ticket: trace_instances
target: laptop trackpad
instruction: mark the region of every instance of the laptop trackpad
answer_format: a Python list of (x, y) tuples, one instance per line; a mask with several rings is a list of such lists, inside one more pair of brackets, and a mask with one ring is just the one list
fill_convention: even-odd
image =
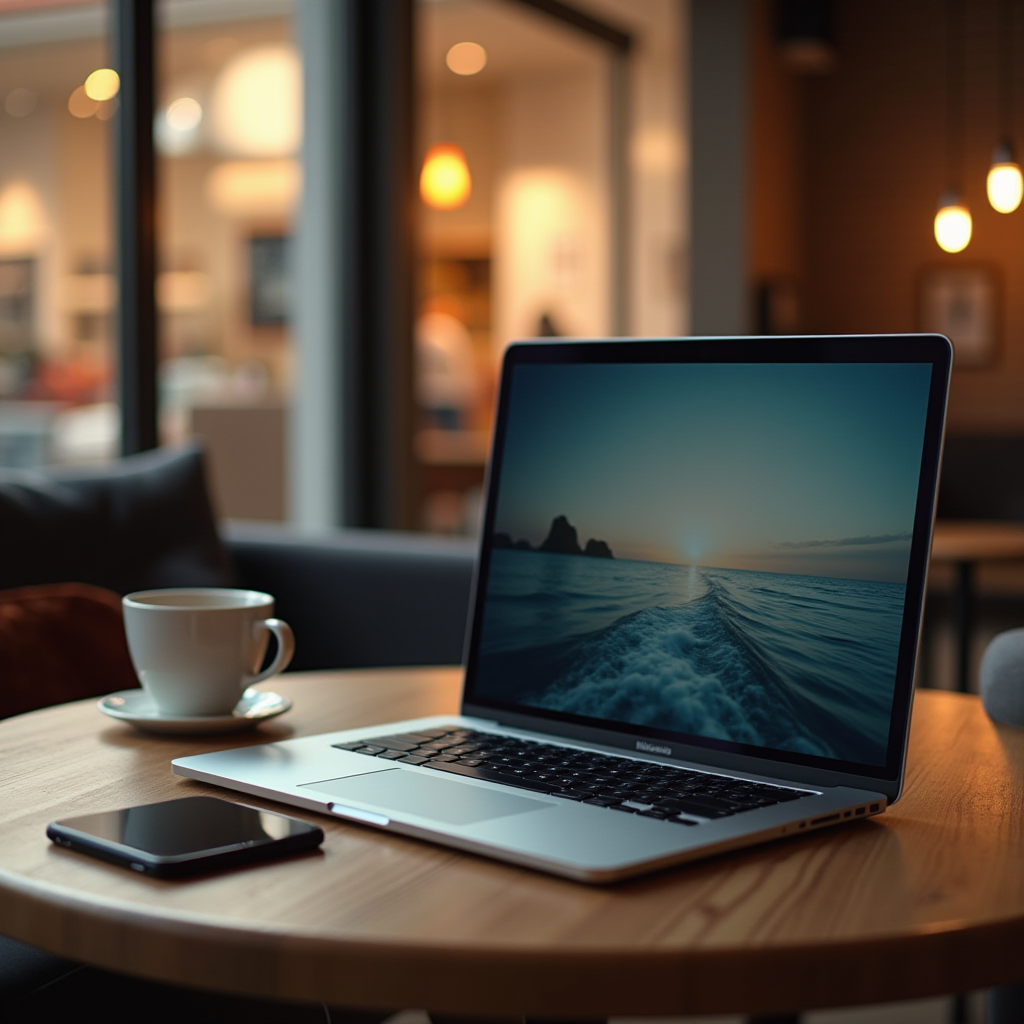
[(435, 778), (400, 769), (392, 769), (359, 776), (353, 776), (307, 784), (302, 787), (327, 794), (341, 801), (356, 801), (370, 805), (386, 814), (407, 813), (454, 825), (467, 825), (494, 818), (549, 808), (553, 805), (545, 801), (484, 788), (445, 778)]

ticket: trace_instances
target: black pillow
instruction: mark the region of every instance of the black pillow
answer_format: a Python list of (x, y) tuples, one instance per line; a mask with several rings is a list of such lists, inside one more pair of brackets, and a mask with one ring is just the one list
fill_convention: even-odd
[(234, 573), (219, 537), (205, 483), (202, 448), (194, 444), (183, 448), (158, 450), (128, 457), (103, 467), (50, 469), (40, 472), (0, 469), (0, 589), (50, 583), (83, 582), (122, 593), (151, 588), (234, 585)]

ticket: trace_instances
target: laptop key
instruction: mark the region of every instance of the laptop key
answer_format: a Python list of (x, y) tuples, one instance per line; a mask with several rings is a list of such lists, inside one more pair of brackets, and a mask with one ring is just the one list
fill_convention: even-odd
[(374, 737), (375, 742), (389, 750), (398, 751), (410, 752), (418, 749), (419, 745), (418, 743), (407, 742), (387, 737), (379, 738)]
[(366, 742), (371, 742), (382, 745), (389, 746), (393, 743), (404, 743), (414, 746), (431, 741), (431, 737), (418, 733), (404, 733), (402, 734), (390, 734), (371, 738)]
[(557, 787), (530, 778), (506, 774), (481, 767), (468, 767), (455, 762), (444, 762), (438, 763), (432, 761), (423, 766), (465, 777), (500, 783), (506, 785), (542, 793), (552, 794)]
[(424, 764), (428, 759), (422, 755), (412, 754), (408, 754), (399, 759), (398, 758), (399, 763), (418, 765)]
[(672, 810), (676, 813), (687, 813), (706, 818), (715, 818), (728, 816), (737, 813), (736, 809), (725, 806), (716, 801), (691, 799), (686, 801), (679, 800), (673, 801)]

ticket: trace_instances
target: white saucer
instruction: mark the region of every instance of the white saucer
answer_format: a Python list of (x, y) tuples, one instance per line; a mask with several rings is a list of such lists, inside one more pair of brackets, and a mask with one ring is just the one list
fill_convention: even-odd
[(107, 716), (127, 722), (144, 731), (164, 733), (192, 734), (240, 731), (253, 728), (262, 722), (288, 711), (292, 706), (291, 700), (275, 693), (249, 688), (244, 691), (241, 699), (229, 715), (190, 717), (160, 714), (146, 691), (136, 688), (109, 694), (98, 702), (98, 709)]

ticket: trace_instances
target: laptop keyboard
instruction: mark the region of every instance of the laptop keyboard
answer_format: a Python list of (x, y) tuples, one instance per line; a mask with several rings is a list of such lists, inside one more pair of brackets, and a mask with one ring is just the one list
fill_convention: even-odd
[(428, 768), (453, 775), (490, 781), (620, 811), (692, 826), (700, 822), (814, 795), (809, 792), (671, 766), (460, 728), (429, 728), (422, 731), (393, 734), (336, 744), (339, 749)]

